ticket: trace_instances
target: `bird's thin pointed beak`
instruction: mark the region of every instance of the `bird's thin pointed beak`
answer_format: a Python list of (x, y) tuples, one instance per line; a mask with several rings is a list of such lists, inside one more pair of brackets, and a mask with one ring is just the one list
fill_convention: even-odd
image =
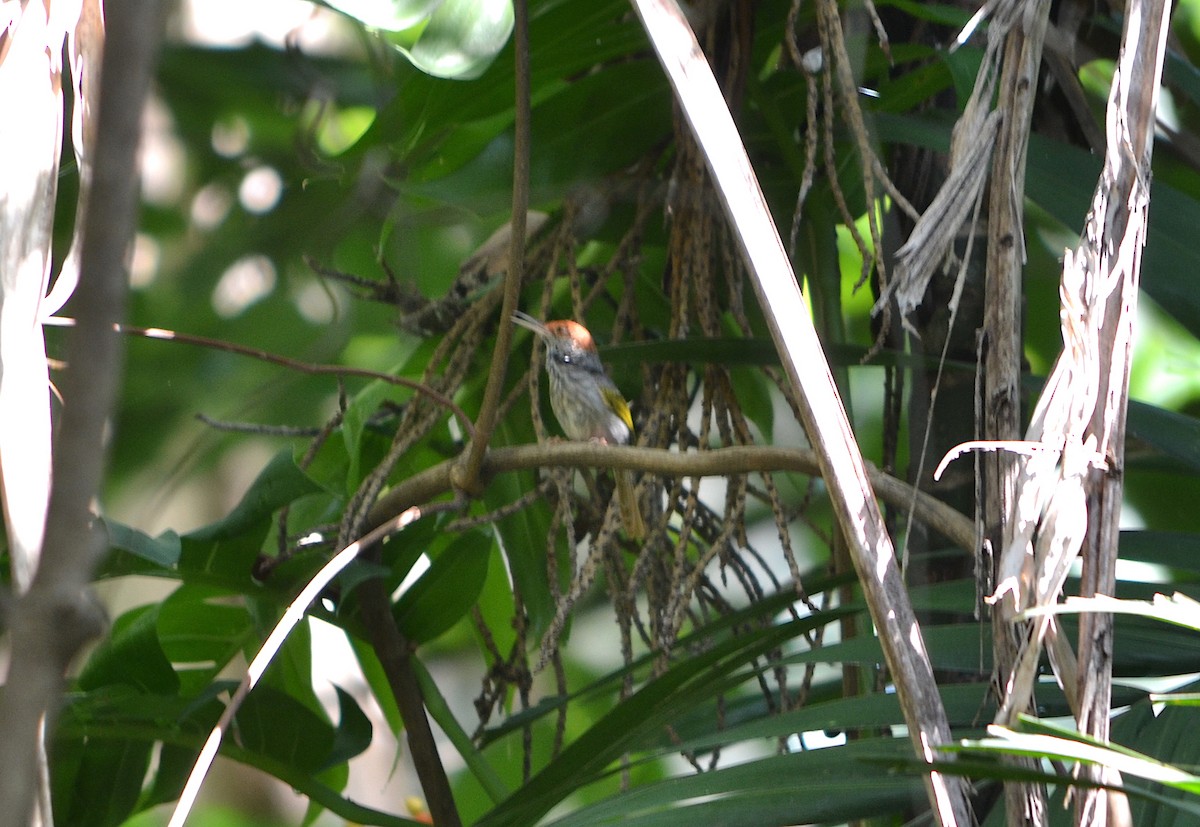
[(544, 324), (531, 316), (521, 311), (515, 311), (511, 318), (513, 323), (530, 330), (542, 337), (548, 336), (549, 332)]

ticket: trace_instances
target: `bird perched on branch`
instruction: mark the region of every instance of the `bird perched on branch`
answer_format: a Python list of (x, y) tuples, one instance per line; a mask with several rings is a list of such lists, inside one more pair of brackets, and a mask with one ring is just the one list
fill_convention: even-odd
[[(524, 313), (518, 312), (512, 316), (513, 322), (534, 332), (544, 341), (546, 348), (546, 364), (552, 408), (559, 423), (568, 438), (575, 441), (595, 441), (605, 444), (622, 445), (631, 443), (633, 432), (632, 418), (628, 404), (616, 386), (605, 372), (590, 332), (582, 325), (572, 320), (559, 320), (543, 323)], [(616, 488), (621, 518), (626, 532), (633, 540), (645, 537), (645, 525), (635, 497), (632, 477), (629, 471), (616, 470)]]

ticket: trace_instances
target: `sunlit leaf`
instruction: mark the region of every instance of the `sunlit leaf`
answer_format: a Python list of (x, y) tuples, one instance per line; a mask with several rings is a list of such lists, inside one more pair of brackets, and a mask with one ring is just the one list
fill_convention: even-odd
[(415, 43), (403, 32), (389, 39), (421, 70), (437, 77), (465, 80), (477, 78), (486, 70), (507, 41), (513, 27), (513, 13), (511, 0), (441, 0), (415, 36)]

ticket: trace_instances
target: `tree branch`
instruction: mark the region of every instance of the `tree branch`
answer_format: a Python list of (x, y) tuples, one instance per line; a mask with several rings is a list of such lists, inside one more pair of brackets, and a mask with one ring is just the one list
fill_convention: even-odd
[(68, 346), (71, 369), (61, 383), (65, 406), (55, 452), (53, 483), (43, 556), (29, 591), (14, 604), (10, 618), (11, 661), (0, 706), (0, 825), (27, 826), (36, 778), (34, 771), (39, 719), (51, 709), (61, 692), (65, 669), (80, 647), (100, 630), (99, 612), (85, 592), (106, 542), (94, 530), (90, 505), (98, 493), (104, 464), (105, 429), (117, 393), (122, 349), (112, 326), (123, 316), (127, 282), (126, 261), (135, 230), (139, 191), (136, 157), (144, 102), (152, 74), (161, 26), (161, 4), (152, 0), (115, 0), (108, 4), (109, 40), (103, 60), (95, 176), (91, 197), (104, 208), (86, 210), (81, 257), (82, 278), (76, 296), (80, 320)]
[[(695, 478), (763, 472), (796, 472), (815, 476), (822, 472), (817, 452), (808, 449), (759, 446), (739, 446), (700, 452), (688, 452), (628, 446), (612, 446), (580, 442), (554, 442), (550, 443), (496, 448), (489, 452), (481, 469), (481, 479), (486, 481), (499, 474), (548, 467), (627, 469), (663, 476)], [(865, 470), (875, 494), (882, 500), (894, 506), (907, 508), (913, 503), (915, 517), (966, 550), (973, 548), (975, 541), (974, 527), (970, 519), (934, 497), (867, 464)], [(369, 517), (369, 527), (378, 526), (415, 504), (426, 503), (455, 489), (450, 479), (457, 459), (450, 459), (399, 482), (375, 503)]]
[(445, 770), (439, 756), (417, 676), (412, 665), (412, 645), (399, 629), (392, 613), (390, 597), (382, 580), (377, 578), (366, 581), (359, 586), (361, 605), (360, 613), (374, 650), (379, 659), (403, 720), (411, 757), (434, 824), (449, 827), (459, 827), (461, 822)]
[[(985, 440), (1019, 440), (1023, 428), (1020, 389), (1023, 327), (1021, 320), (1023, 267), (1025, 262), (1024, 207), (1026, 156), (1050, 3), (1046, 0), (1030, 3), (1006, 34), (996, 110), (1003, 113), (1004, 120), (998, 130), (993, 155), (988, 197), (988, 237), (982, 353), (983, 389), (981, 405), (982, 422), (975, 425)], [(1012, 452), (998, 451), (985, 454), (980, 460), (982, 472), (983, 535), (994, 550), (1001, 548), (1005, 534), (1005, 523), (1016, 494), (1016, 461)], [(1007, 823), (1015, 826), (1042, 822), (1045, 817), (1045, 787), (1039, 784), (1010, 782), (1004, 785)], [(997, 622), (992, 625), (994, 657), (998, 674), (1009, 674), (1017, 658), (1017, 645), (1011, 623)], [(1019, 766), (1034, 766), (1034, 759), (1007, 759)], [(995, 581), (995, 571), (985, 573)]]
[[(1171, 5), (1163, 0), (1132, 0), (1127, 9), (1119, 59), (1108, 104), (1105, 162), (1076, 262), (1091, 265), (1083, 289), (1099, 332), (1096, 375), (1100, 383), (1087, 432), (1108, 460), (1109, 473), (1092, 473), (1087, 490), (1088, 533), (1083, 548), (1082, 595), (1114, 594), (1123, 483), (1125, 431), (1133, 333), (1150, 196), (1151, 163), (1157, 108)], [(1081, 618), (1079, 653), (1079, 730), (1106, 742), (1109, 736), (1112, 669), (1112, 615), (1088, 614)], [(1125, 796), (1094, 788), (1077, 799), (1076, 820), (1080, 825), (1132, 824)], [(1096, 782), (1119, 782), (1119, 775), (1098, 767), (1088, 771)]]

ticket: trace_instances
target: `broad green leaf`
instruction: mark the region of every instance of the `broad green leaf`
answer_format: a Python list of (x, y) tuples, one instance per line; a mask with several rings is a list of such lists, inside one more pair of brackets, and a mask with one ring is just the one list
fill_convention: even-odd
[(255, 638), (252, 621), (248, 611), (225, 591), (207, 587), (183, 585), (162, 603), (158, 612), (157, 627), (161, 647), (167, 658), (176, 665), (176, 671), (183, 683), (182, 693), (189, 696), (197, 693)]
[[(516, 640), (516, 632), (511, 623), (516, 607), (507, 565), (489, 565), (487, 577), (478, 597), (477, 606), (486, 626), (490, 631), (490, 643), (501, 652), (510, 652)], [(478, 651), (483, 658), (490, 659), (490, 653), (484, 641), (479, 641)], [(493, 526), (492, 531), (494, 540), (499, 547), (499, 533)]]
[[(361, 156), (380, 145), (392, 145), (414, 174), (427, 165), (436, 166), (441, 158), (443, 142), (463, 126), (495, 118), (493, 138), (512, 120), (514, 78), (510, 47), (480, 78), (468, 84), (452, 83), (413, 71), (400, 77), (400, 93), (383, 109), (354, 151)], [(535, 5), (530, 11), (530, 41), (538, 44), (538, 59), (531, 62), (531, 84), (536, 98), (568, 78), (577, 76), (606, 61), (627, 59), (630, 54), (644, 47), (644, 34), (621, 0), (598, 0), (594, 3), (556, 2)]]
[[(84, 706), (96, 707), (93, 698), (74, 698), (64, 711), (55, 752), (64, 756), (64, 760), (56, 764), (63, 782), (55, 780), (56, 790), (75, 783), (73, 774), (81, 762), (84, 739), (137, 739), (149, 746), (161, 739), (164, 743), (159, 764), (161, 776), (156, 776), (141, 806), (147, 806), (176, 798), (186, 775), (222, 709), (215, 695), (231, 692), (234, 687), (228, 682), (220, 682), (204, 693), (202, 699), (160, 696), (140, 698), (125, 691), (122, 698), (104, 702), (102, 708), (79, 709)], [(227, 737), (220, 751), (226, 757), (274, 776), (339, 817), (357, 824), (396, 827), (416, 827), (416, 822), (359, 805), (317, 780), (317, 774), (263, 752), (249, 751)], [(309, 747), (310, 734), (300, 733), (292, 743), (285, 740), (276, 745), (285, 753), (294, 746)], [(260, 720), (251, 723), (252, 727), (262, 725)]]
[(400, 597), (392, 611), (398, 625), (407, 638), (416, 643), (425, 643), (439, 636), (460, 620), (475, 602), (486, 578), (492, 547), (490, 539), (480, 532), (469, 532), (457, 538), (431, 562), (429, 569)]
[(346, 762), (365, 751), (371, 744), (373, 733), (372, 724), (353, 697), (340, 687), (335, 686), (338, 700), (339, 716), (330, 753), (327, 762), (327, 767)]
[(181, 794), (185, 784), (198, 755), (198, 750), (176, 744), (163, 743), (159, 750), (157, 766), (139, 804), (139, 810), (177, 800)]
[[(670, 132), (669, 112), (655, 104), (669, 101), (667, 87), (657, 64), (645, 59), (610, 68), (609, 73), (584, 76), (553, 94), (534, 108), (531, 140), (536, 149), (531, 159), (532, 200), (536, 203), (556, 201), (583, 183), (597, 181), (630, 165)], [(452, 173), (418, 183), (405, 183), (404, 193), (464, 207), (482, 215), (502, 213), (511, 209), (512, 134), (507, 130), (498, 135), (470, 161)], [(638, 118), (639, 128), (631, 133), (627, 123), (632, 116)]]
[(195, 545), (207, 541), (234, 538), (257, 529), (259, 525), (281, 507), (306, 494), (314, 493), (320, 489), (296, 466), (290, 448), (277, 453), (259, 474), (233, 511), (220, 521), (185, 535), (184, 539)]
[(410, 48), (397, 44), (415, 66), (434, 76), (462, 80), (476, 79), (487, 69), (508, 40), (513, 28), (513, 12), (511, 0), (442, 0)]
[(438, 686), (421, 660), (415, 656), (410, 660), (427, 709), (433, 720), (452, 743), (471, 773), (488, 795), (493, 803), (497, 803), (512, 793), (458, 721)]
[(349, 634), (348, 639), (370, 690), (381, 710), (391, 732), (397, 736), (402, 732), (404, 724), (385, 672), (374, 650), (368, 642)]
[(271, 517), (275, 511), (301, 497), (319, 491), (318, 486), (298, 469), (293, 459), (291, 450), (285, 449), (277, 454), (258, 476), (237, 506), (223, 519), (181, 537), (179, 568), (185, 581), (207, 584), (238, 592), (256, 590), (251, 576), (257, 559), (263, 550), (263, 543), (271, 528)]
[(334, 732), (329, 723), (288, 694), (269, 686), (260, 685), (248, 695), (236, 714), (238, 743), (245, 749), (266, 756), (302, 772), (316, 772), (328, 764), (334, 746)]
[(140, 796), (142, 785), (151, 763), (152, 743), (109, 737), (95, 737), (82, 744), (82, 754), (74, 761), (69, 762), (75, 772), (70, 780), (56, 776), (54, 782), (54, 810), (59, 823), (82, 827), (115, 827), (123, 822), (132, 814)]
[[(352, 467), (352, 457), (358, 457), (358, 439), (354, 439), (355, 451), (351, 454), (346, 436), (347, 432), (347, 424), (343, 423), (341, 440), (334, 436), (324, 440), (303, 470), (304, 475), (321, 488), (321, 502), (328, 502), (331, 496), (345, 498), (348, 490), (348, 481), (357, 475), (358, 469)], [(309, 450), (309, 445), (297, 443), (293, 450), (294, 461), (299, 464)], [(352, 416), (349, 410), (346, 416)]]
[[(496, 521), (492, 527), (498, 538), (499, 549), (506, 559), (508, 572), (524, 604), (529, 626), (527, 634), (533, 639), (539, 639), (554, 618), (556, 609), (549, 585), (546, 556), (550, 522), (548, 507), (541, 503), (536, 503)], [(532, 473), (504, 474), (494, 479), (483, 494), (484, 507), (491, 510), (502, 508), (522, 497), (535, 478)], [(526, 423), (504, 422), (496, 431), (506, 445), (532, 441), (532, 428)]]
[(103, 522), (112, 549), (126, 552), (165, 569), (173, 568), (178, 561), (181, 553), (180, 537), (174, 532), (169, 530), (153, 538), (134, 528), (105, 518)]
[(970, 12), (958, 6), (943, 3), (929, 2), (913, 2), (913, 0), (883, 0), (880, 6), (892, 6), (915, 18), (937, 24), (955, 30), (959, 30), (969, 21), (971, 16)]
[[(311, 626), (307, 619), (295, 625), (285, 640), (261, 680), (259, 686), (270, 686), (305, 707), (320, 720), (327, 721), (327, 713), (317, 697), (313, 685), (314, 670)], [(271, 602), (250, 599), (248, 603), (255, 625), (255, 632), (244, 653), (247, 660), (251, 660), (262, 648), (262, 644), (278, 623), (281, 612), (277, 611)]]
[(124, 684), (150, 694), (173, 694), (179, 690), (179, 681), (160, 644), (157, 625), (160, 609), (159, 605), (148, 605), (126, 612), (115, 621), (107, 638), (91, 653), (78, 678), (79, 686), (86, 691), (102, 686)]
[(380, 381), (374, 381), (357, 394), (347, 409), (340, 429), (345, 452), (349, 458), (344, 485), (348, 491), (356, 489), (372, 466), (364, 461), (364, 437), (369, 422), (379, 413), (381, 405), (387, 401), (398, 402), (412, 396), (412, 390)]

